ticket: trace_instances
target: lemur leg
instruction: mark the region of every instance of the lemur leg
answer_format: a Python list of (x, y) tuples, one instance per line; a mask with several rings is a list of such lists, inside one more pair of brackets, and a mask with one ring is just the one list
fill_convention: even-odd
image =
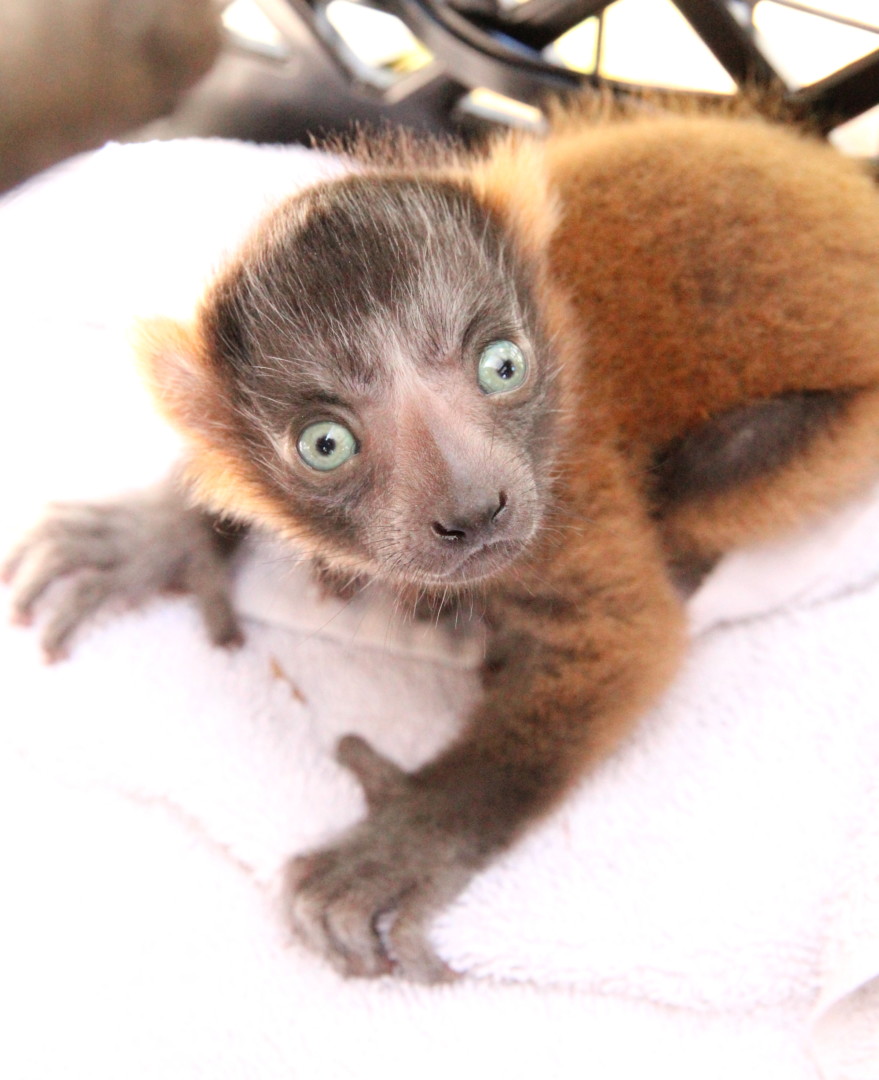
[(725, 553), (740, 546), (774, 538), (816, 518), (864, 492), (879, 476), (879, 386), (865, 389), (790, 393), (719, 416), (662, 453), (653, 471), (654, 503), (672, 565), (685, 586), (698, 584), (698, 577)]
[(436, 759), (409, 775), (378, 755), (359, 737), (342, 740), (338, 758), (355, 773), (365, 789), (368, 816), (335, 843), (291, 862), (287, 878), (290, 918), (297, 934), (345, 974), (373, 976), (394, 970), (417, 981), (438, 981), (451, 975), (431, 949), (425, 935), (432, 915), (462, 890), (472, 876), (520, 835), (529, 822), (553, 806), (574, 781), (617, 745), (676, 669), (683, 643), (681, 604), (670, 583), (657, 533), (622, 467), (598, 468), (593, 461), (580, 494), (575, 494), (555, 528), (547, 529), (541, 557), (488, 599), (489, 618), (507, 660), (503, 678), (491, 679), (485, 697), (456, 742)]
[(56, 504), (49, 507), (45, 518), (15, 547), (2, 566), (2, 578), (11, 585), (11, 612), (13, 620), (28, 623), (35, 613), (46, 615), (41, 644), (48, 660), (63, 658), (76, 631), (101, 609), (119, 606), (139, 606), (158, 593), (170, 591), (191, 593), (199, 605), (210, 639), (217, 645), (237, 645), (243, 640), (229, 597), (230, 574), (229, 559), (240, 535), (230, 528), (221, 530), (214, 519), (190, 506), (178, 483), (172, 478), (150, 489), (107, 502)]

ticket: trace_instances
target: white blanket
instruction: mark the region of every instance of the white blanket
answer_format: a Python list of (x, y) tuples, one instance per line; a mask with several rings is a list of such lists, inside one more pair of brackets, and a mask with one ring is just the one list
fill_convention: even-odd
[[(694, 642), (685, 671), (633, 740), (520, 845), (477, 880), (434, 927), (439, 951), (465, 978), (441, 989), (342, 980), (289, 940), (276, 903), (277, 872), (286, 857), (332, 835), (363, 812), (357, 785), (331, 759), (336, 737), (357, 730), (406, 767), (435, 753), (475, 695), (479, 636), (458, 641), (398, 625), (382, 605), (320, 603), (290, 557), (256, 543), (243, 559), (237, 591), (248, 643), (235, 655), (210, 648), (187, 600), (164, 600), (89, 629), (67, 663), (43, 666), (35, 632), (0, 626), (0, 782), (5, 869), (0, 928), (0, 991), (4, 999), (0, 1074), (15, 1079), (302, 1078), (475, 1076), (799, 1080), (875, 1080), (879, 1075), (879, 696), (874, 679), (879, 603), (879, 490), (789, 543), (728, 559), (691, 602)], [(48, 500), (108, 494), (155, 480), (175, 454), (176, 441), (152, 414), (131, 370), (127, 327), (136, 314), (186, 314), (207, 271), (264, 204), (336, 165), (307, 151), (194, 141), (109, 148), (54, 171), (0, 204), (0, 275), (5, 383), (0, 405), (4, 490), (0, 543), (6, 547)]]

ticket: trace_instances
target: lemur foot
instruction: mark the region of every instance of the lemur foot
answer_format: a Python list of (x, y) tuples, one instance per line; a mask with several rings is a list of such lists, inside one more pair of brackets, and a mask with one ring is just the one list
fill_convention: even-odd
[(210, 518), (187, 504), (183, 496), (171, 482), (138, 494), (104, 503), (51, 504), (44, 519), (21, 540), (0, 568), (3, 580), (11, 585), (11, 618), (16, 622), (29, 625), (35, 613), (46, 615), (41, 641), (46, 658), (51, 662), (66, 656), (74, 634), (101, 609), (139, 606), (156, 594), (167, 591), (192, 593), (199, 606), (212, 643), (233, 647), (244, 640), (229, 598), (229, 550), (231, 546), (216, 530)]
[(359, 737), (347, 736), (339, 744), (338, 759), (354, 772), (365, 790), (369, 815), (333, 845), (292, 860), (287, 866), (285, 885), (290, 920), (297, 937), (345, 975), (373, 977), (392, 973), (424, 984), (449, 981), (457, 977), (428, 944), (426, 932), (429, 919), (464, 887), (476, 869), (454, 828), (449, 828), (448, 792), (428, 788), (381, 756)]

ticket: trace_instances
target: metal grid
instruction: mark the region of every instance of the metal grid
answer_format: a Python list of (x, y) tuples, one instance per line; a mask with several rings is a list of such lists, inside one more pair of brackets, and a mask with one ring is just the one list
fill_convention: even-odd
[[(538, 105), (549, 95), (571, 91), (585, 84), (608, 86), (623, 93), (632, 87), (591, 74), (582, 74), (548, 60), (544, 50), (565, 33), (588, 18), (597, 17), (600, 36), (604, 12), (613, 0), (526, 0), (511, 7), (498, 0), (369, 0), (369, 5), (396, 15), (433, 54), (434, 60), (424, 68), (385, 85), (369, 78), (326, 17), (325, 0), (258, 0), (270, 16), (283, 24), (284, 9), (306, 25), (320, 46), (354, 84), (393, 108), (405, 101), (412, 107), (435, 113), (438, 107), (453, 108), (454, 102), (473, 88), (484, 88), (511, 99)], [(807, 87), (792, 89), (759, 47), (753, 23), (754, 0), (673, 0), (674, 4), (739, 88), (773, 89), (787, 101), (794, 115), (809, 116), (824, 133), (879, 104), (879, 49)], [(774, 0), (782, 6), (878, 34), (877, 26), (829, 13), (799, 0)]]

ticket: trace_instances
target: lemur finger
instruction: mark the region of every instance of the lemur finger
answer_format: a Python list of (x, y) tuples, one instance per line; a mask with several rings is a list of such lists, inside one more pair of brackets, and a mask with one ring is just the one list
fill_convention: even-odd
[[(366, 974), (361, 962), (354, 962), (349, 950), (340, 948), (340, 943), (335, 940), (325, 911), (322, 896), (312, 896), (304, 886), (312, 876), (321, 871), (326, 860), (326, 852), (316, 852), (291, 859), (284, 869), (284, 894), (286, 918), (295, 938), (309, 950), (322, 956), (344, 975)], [(388, 972), (391, 965), (387, 962)]]
[(119, 544), (105, 522), (86, 523), (76, 518), (65, 523), (52, 515), (38, 523), (11, 550), (0, 565), (0, 577), (8, 583), (20, 575), (23, 562), (30, 559), (45, 559), (54, 553), (60, 557), (67, 556), (70, 565), (68, 572), (81, 566), (108, 567), (119, 560)]
[(409, 780), (407, 775), (403, 770), (373, 749), (361, 736), (348, 734), (339, 741), (336, 751), (337, 761), (354, 773), (363, 788), (367, 803), (371, 808), (402, 792), (408, 786)]
[(11, 577), (13, 588), (11, 606), (12, 619), (16, 621), (29, 621), (35, 606), (50, 585), (58, 579), (84, 568), (93, 566), (93, 561), (75, 547), (61, 550), (40, 542), (35, 548), (26, 547), (18, 556)]
[(116, 590), (112, 576), (94, 570), (84, 572), (72, 583), (69, 591), (54, 613), (43, 632), (41, 642), (46, 660), (51, 663), (67, 656), (67, 647), (73, 634), (86, 619), (99, 609)]
[(228, 596), (221, 590), (205, 591), (196, 592), (196, 599), (211, 642), (216, 646), (235, 648), (243, 644), (244, 636), (237, 617)]
[[(285, 882), (288, 920), (297, 938), (310, 949), (320, 954), (339, 971), (346, 976), (373, 977), (390, 974), (393, 969), (392, 962), (385, 953), (378, 929), (369, 917), (369, 903), (363, 903), (340, 870), (344, 869), (339, 849), (329, 849), (294, 858), (285, 867)], [(360, 887), (368, 888), (368, 874)]]
[(0, 565), (0, 581), (6, 584), (11, 583), (17, 572), (22, 560), (31, 546), (31, 542), (29, 538), (25, 537), (14, 546), (4, 557)]
[(460, 976), (439, 957), (429, 944), (425, 935), (424, 921), (419, 912), (408, 912), (404, 903), (384, 935), (386, 942), (386, 949), (398, 973), (413, 981), (430, 984), (447, 983), (457, 980)]
[(19, 576), (22, 565), (33, 553), (51, 541), (47, 533), (47, 521), (42, 521), (26, 533), (5, 556), (0, 567), (0, 577), (5, 583), (9, 583)]
[(229, 573), (227, 565), (224, 561), (204, 552), (200, 552), (185, 562), (180, 579), (180, 586), (194, 596), (198, 604), (211, 641), (215, 646), (236, 647), (243, 643), (244, 637), (229, 597)]
[(65, 502), (52, 502), (47, 505), (45, 524), (57, 523), (63, 529), (67, 531), (72, 524), (83, 530), (103, 531), (115, 524), (121, 513), (126, 513), (125, 509), (113, 504)]

